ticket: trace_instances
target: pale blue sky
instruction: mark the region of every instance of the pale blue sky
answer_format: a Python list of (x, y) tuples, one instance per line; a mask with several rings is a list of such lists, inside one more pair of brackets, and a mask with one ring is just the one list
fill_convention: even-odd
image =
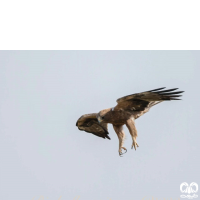
[[(45, 200), (56, 200), (61, 196), (61, 200), (72, 200), (76, 197), (80, 196), (79, 200), (109, 200), (139, 200), (145, 197), (149, 199), (153, 197), (178, 199), (181, 193), (179, 187), (182, 182), (195, 182), (200, 184), (200, 173), (199, 148), (200, 135), (199, 131), (200, 125), (199, 121), (200, 117), (199, 95), (200, 51), (0, 51), (0, 58), (0, 151), (0, 199), (5, 200), (38, 200), (42, 194)], [(105, 140), (88, 133), (79, 130), (75, 125), (78, 118), (84, 114), (96, 112), (116, 105), (116, 99), (134, 93), (154, 89), (161, 87), (173, 88), (177, 87), (184, 91), (182, 101), (173, 101), (161, 103), (153, 108), (146, 114), (135, 121), (138, 132), (138, 143), (140, 147), (136, 151), (131, 149), (131, 137), (126, 127), (124, 128), (126, 135), (125, 146), (129, 151), (121, 158), (118, 154), (118, 139), (111, 125), (109, 125), (109, 129), (111, 140)]]

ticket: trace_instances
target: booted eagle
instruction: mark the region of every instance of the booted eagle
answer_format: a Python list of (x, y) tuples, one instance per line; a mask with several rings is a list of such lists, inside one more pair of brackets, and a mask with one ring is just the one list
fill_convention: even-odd
[(86, 114), (79, 118), (76, 124), (79, 130), (88, 132), (93, 134), (99, 137), (110, 139), (108, 131), (108, 123), (111, 123), (119, 139), (119, 155), (122, 156), (122, 149), (124, 149), (126, 154), (127, 149), (123, 146), (125, 135), (123, 128), (124, 123), (129, 131), (132, 138), (132, 149), (134, 146), (135, 150), (139, 146), (136, 140), (137, 136), (137, 131), (135, 125), (135, 120), (147, 112), (148, 112), (151, 107), (155, 105), (164, 101), (175, 100), (181, 100), (176, 98), (183, 95), (176, 95), (185, 91), (179, 91), (171, 92), (178, 89), (177, 88), (166, 90), (162, 90), (166, 88), (164, 87), (140, 93), (137, 93), (130, 95), (117, 99), (117, 103), (118, 103), (115, 107), (102, 110), (98, 113)]

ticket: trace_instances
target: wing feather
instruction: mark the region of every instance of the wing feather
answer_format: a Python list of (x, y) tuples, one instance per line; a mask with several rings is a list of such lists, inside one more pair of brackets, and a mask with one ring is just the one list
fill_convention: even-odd
[[(164, 86), (163, 88), (153, 89), (155, 90), (150, 90), (145, 92), (137, 93), (131, 95), (125, 96), (121, 98), (117, 99), (117, 101), (118, 105), (113, 109), (116, 110), (122, 109), (127, 110), (133, 110), (142, 111), (146, 109), (148, 107), (150, 107), (159, 103), (163, 101), (170, 100), (181, 100), (176, 98), (182, 96), (183, 95), (176, 95), (182, 93), (185, 91), (181, 91), (171, 92), (177, 90), (178, 88), (169, 89), (167, 90), (162, 90), (166, 88)], [(154, 102), (156, 103), (151, 103)]]

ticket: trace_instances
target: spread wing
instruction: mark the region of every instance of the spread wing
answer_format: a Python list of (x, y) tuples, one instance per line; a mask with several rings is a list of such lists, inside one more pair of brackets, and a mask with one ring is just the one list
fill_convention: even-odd
[(110, 138), (108, 135), (108, 128), (107, 123), (99, 123), (96, 117), (97, 113), (93, 113), (91, 114), (86, 114), (82, 116), (77, 120), (76, 125), (77, 126), (79, 130), (89, 132), (87, 133), (91, 133), (99, 137), (111, 139)]
[(185, 91), (179, 91), (171, 92), (178, 89), (179, 88), (177, 88), (166, 90), (162, 90), (166, 88), (164, 87), (162, 88), (160, 88), (144, 92), (140, 93), (137, 93), (130, 95), (117, 99), (117, 103), (119, 103), (114, 108), (115, 111), (122, 109), (125, 110), (127, 110), (144, 111), (148, 106), (149, 108), (163, 101), (170, 100), (181, 100), (176, 98), (181, 96), (183, 95), (176, 95)]

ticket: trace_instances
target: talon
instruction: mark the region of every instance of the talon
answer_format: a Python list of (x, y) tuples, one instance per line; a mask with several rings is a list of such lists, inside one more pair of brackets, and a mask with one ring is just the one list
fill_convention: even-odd
[(124, 154), (121, 152), (119, 152), (119, 156), (122, 157), (124, 157), (122, 155)]
[(133, 139), (132, 148), (132, 150), (134, 146), (135, 151), (138, 146), (139, 148), (139, 146), (136, 141), (136, 139)]
[(128, 150), (124, 147), (121, 147), (126, 151), (123, 153), (124, 155), (127, 151)]
[(135, 145), (136, 144), (132, 145), (131, 149), (133, 149), (133, 146), (136, 151), (136, 149)]
[[(119, 156), (122, 157), (124, 156), (121, 156), (127, 152), (127, 149), (124, 147), (121, 147), (120, 151), (119, 149)], [(125, 151), (123, 154), (121, 149), (124, 149)]]

